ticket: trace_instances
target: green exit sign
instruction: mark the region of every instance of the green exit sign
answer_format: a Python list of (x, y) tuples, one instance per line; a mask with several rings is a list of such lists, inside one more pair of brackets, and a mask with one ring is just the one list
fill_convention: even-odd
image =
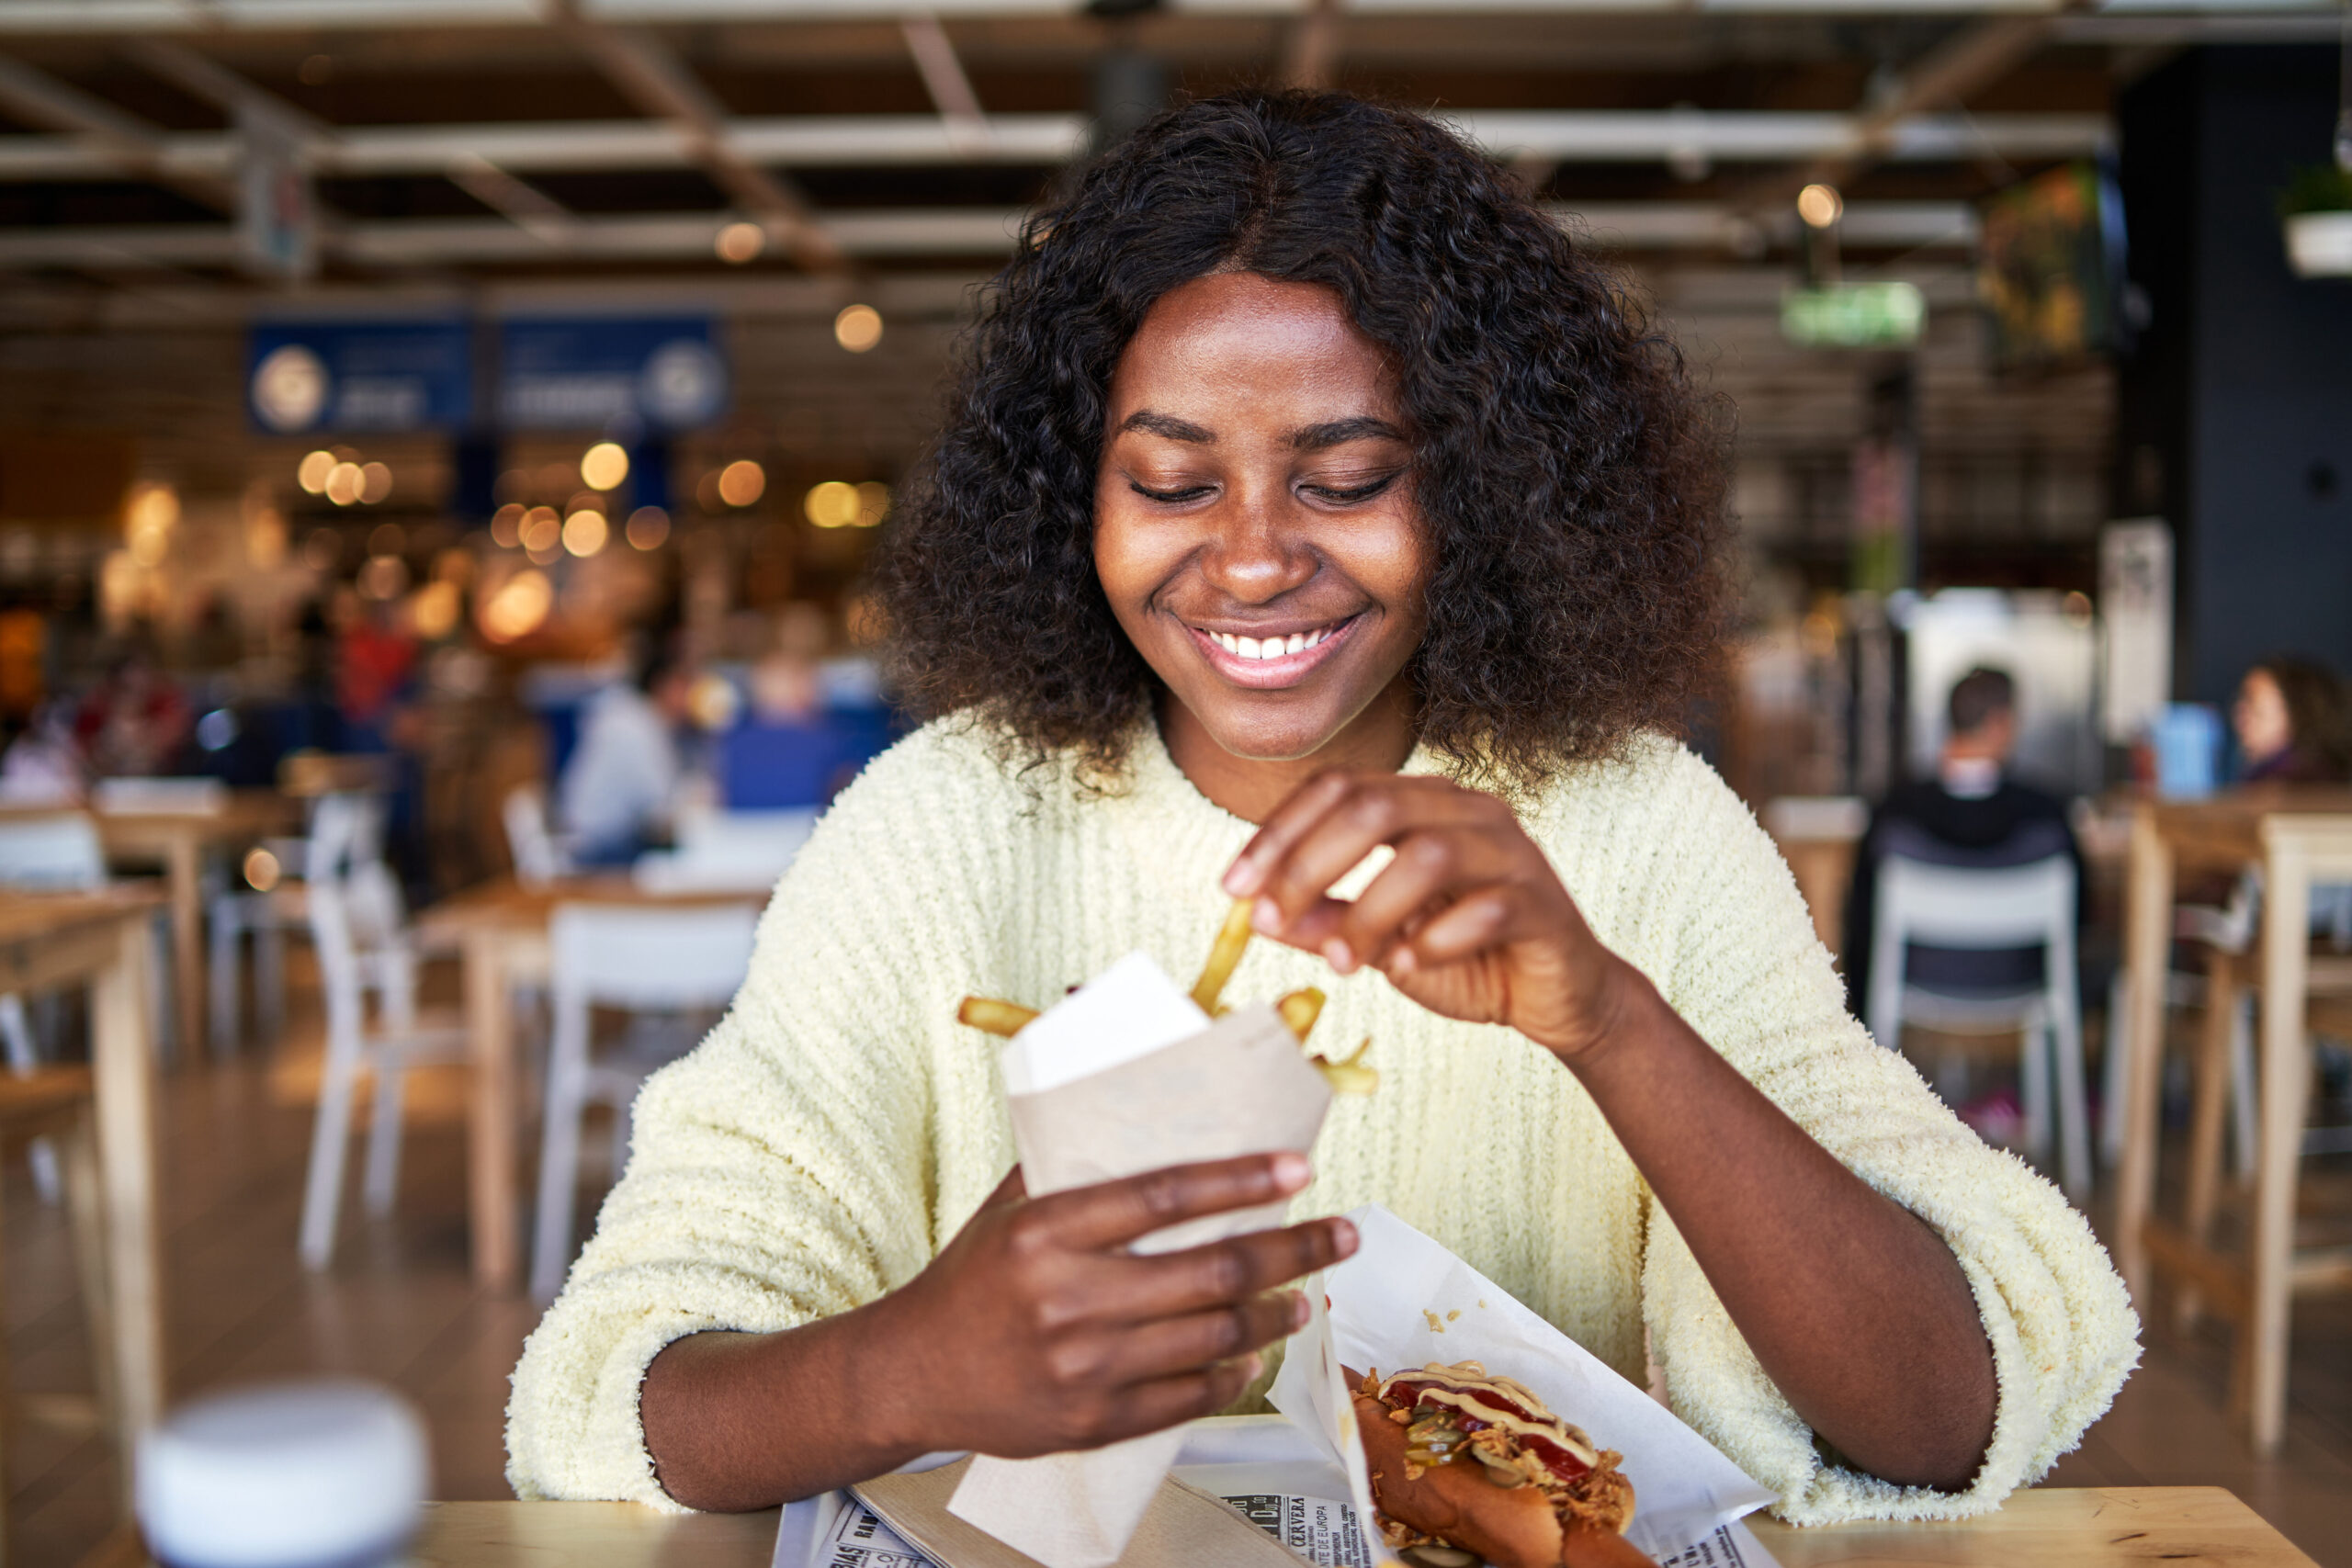
[(1908, 282), (1894, 281), (1835, 285), (1822, 288), (1792, 290), (1784, 295), (1781, 321), (1785, 338), (1799, 345), (1822, 347), (1863, 347), (1906, 346), (1918, 341), (1926, 319), (1926, 304), (1919, 288)]

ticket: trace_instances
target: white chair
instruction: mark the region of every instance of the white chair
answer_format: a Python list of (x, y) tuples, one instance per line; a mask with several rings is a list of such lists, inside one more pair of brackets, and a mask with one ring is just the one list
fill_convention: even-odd
[[(1951, 1032), (2022, 1032), (2020, 1084), (2027, 1149), (2037, 1159), (2046, 1158), (2050, 1143), (2049, 1081), (2056, 1077), (2063, 1187), (2078, 1200), (2089, 1193), (2092, 1178), (2083, 1071), (2075, 936), (2076, 882), (2073, 863), (2063, 853), (2017, 866), (1984, 868), (1933, 864), (1901, 854), (1887, 854), (1878, 869), (1867, 1021), (1882, 1044), (1897, 1046), (1905, 1020)], [(1963, 997), (1909, 985), (1905, 975), (1906, 946), (1915, 942), (1934, 947), (1973, 951), (2041, 948), (2044, 982), (2036, 989)]]
[(613, 1168), (616, 1175), (626, 1160), (630, 1103), (650, 1070), (695, 1043), (673, 1032), (652, 1045), (642, 1033), (615, 1057), (598, 1061), (591, 1054), (591, 1010), (599, 1006), (644, 1013), (722, 1009), (731, 1000), (748, 973), (758, 915), (750, 904), (678, 908), (567, 903), (558, 908), (551, 921), (553, 1022), (530, 1289), (543, 1301), (555, 1295), (571, 1258), (582, 1112), (591, 1101), (611, 1106), (616, 1117)]
[(538, 888), (549, 886), (573, 871), (569, 852), (549, 824), (546, 795), (537, 785), (524, 784), (510, 791), (503, 804), (503, 818), (516, 879), (525, 887)]
[(287, 932), (308, 926), (300, 878), (307, 852), (306, 840), (272, 838), (259, 847), (269, 854), (278, 880), (265, 888), (250, 885), (244, 864), (231, 866), (225, 883), (217, 880), (207, 899), (209, 944), (209, 1031), (215, 1056), (233, 1055), (243, 1017), (242, 955), (245, 938), (252, 938), (254, 1017), (258, 1036), (274, 1041), (282, 1033), (285, 1007), (285, 958)]
[[(404, 1074), (413, 1066), (464, 1059), (467, 1039), (462, 1022), (450, 1019), (422, 1020), (416, 1010), (417, 953), (407, 931), (399, 884), (380, 855), (380, 811), (363, 797), (336, 795), (321, 799), (314, 813), (306, 864), (306, 907), (327, 1008), (324, 1061), (300, 1232), (300, 1254), (306, 1268), (323, 1270), (331, 1259), (341, 1201), (354, 1094), (362, 1073), (374, 1077), (374, 1106), (362, 1195), (370, 1214), (389, 1213), (397, 1184)], [(376, 1002), (372, 1022), (368, 1003), (371, 992)]]

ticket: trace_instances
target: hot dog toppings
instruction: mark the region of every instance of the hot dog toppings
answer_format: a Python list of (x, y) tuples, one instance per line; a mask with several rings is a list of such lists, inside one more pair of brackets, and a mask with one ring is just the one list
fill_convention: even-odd
[(1413, 1441), (1408, 1456), (1417, 1460), (1426, 1450), (1430, 1464), (1448, 1462), (1463, 1445), (1456, 1439), (1498, 1427), (1519, 1451), (1532, 1455), (1562, 1482), (1574, 1482), (1597, 1464), (1599, 1454), (1585, 1433), (1550, 1413), (1538, 1397), (1512, 1379), (1487, 1376), (1479, 1363), (1472, 1361), (1448, 1366), (1433, 1363), (1418, 1371), (1396, 1374), (1380, 1384), (1377, 1396), (1393, 1409), (1412, 1411), (1416, 1416), (1408, 1437), (1426, 1431), (1428, 1439)]

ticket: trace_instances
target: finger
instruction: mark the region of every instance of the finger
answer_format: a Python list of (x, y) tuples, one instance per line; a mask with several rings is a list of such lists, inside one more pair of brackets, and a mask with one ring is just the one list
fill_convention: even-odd
[(1227, 892), (1237, 897), (1253, 896), (1263, 886), (1268, 870), (1286, 856), (1293, 843), (1353, 787), (1354, 774), (1335, 771), (1317, 775), (1295, 790), (1268, 816), (1227, 871), (1223, 882)]
[(1283, 1199), (1306, 1187), (1311, 1172), (1303, 1154), (1284, 1152), (1174, 1167), (1032, 1201), (1031, 1221), (1061, 1246), (1077, 1250), (1097, 1250), (1123, 1245), (1177, 1223)]
[(1255, 1352), (1230, 1361), (1130, 1385), (1117, 1395), (1108, 1427), (1115, 1434), (1103, 1441), (1160, 1430), (1188, 1420), (1216, 1414), (1231, 1405), (1263, 1369), (1263, 1359)]
[(1363, 964), (1379, 964), (1392, 944), (1420, 917), (1441, 908), (1481, 886), (1503, 882), (1529, 869), (1510, 840), (1496, 833), (1460, 829), (1413, 832), (1397, 841), (1395, 858), (1346, 908), (1335, 930), (1321, 941), (1319, 951), (1342, 975)]
[(1088, 1315), (1114, 1321), (1139, 1322), (1229, 1306), (1338, 1262), (1353, 1254), (1359, 1240), (1354, 1226), (1343, 1218), (1329, 1217), (1232, 1237), (1170, 1253), (1103, 1258), (1072, 1280), (1072, 1296), (1085, 1301)]
[(1408, 973), (1418, 967), (1434, 967), (1459, 962), (1510, 942), (1518, 935), (1526, 901), (1521, 889), (1491, 886), (1466, 896), (1430, 919), (1386, 956), (1385, 966), (1391, 974)]
[(1393, 779), (1360, 782), (1297, 837), (1279, 862), (1268, 868), (1256, 911), (1258, 930), (1271, 935), (1283, 935), (1290, 920), (1308, 908), (1375, 849), (1417, 831), (1473, 825), (1487, 814), (1481, 798), (1440, 781)]
[(1245, 1355), (1283, 1337), (1304, 1325), (1308, 1314), (1305, 1297), (1295, 1291), (1260, 1294), (1223, 1308), (1160, 1319), (1105, 1333), (1089, 1354), (1104, 1381), (1124, 1386), (1197, 1370)]
[(1023, 1168), (1017, 1161), (979, 1207), (980, 1213), (1022, 1200), (1026, 1197), (1025, 1181)]

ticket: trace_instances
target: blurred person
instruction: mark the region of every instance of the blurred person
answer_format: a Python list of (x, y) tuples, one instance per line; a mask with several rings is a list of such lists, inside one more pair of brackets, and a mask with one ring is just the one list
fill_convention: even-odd
[(26, 728), (11, 740), (0, 761), (0, 801), (17, 805), (74, 805), (83, 801), (86, 789), (81, 751), (74, 740), (71, 717), (62, 704), (51, 702), (39, 705)]
[(578, 742), (560, 779), (558, 813), (576, 863), (590, 865), (617, 865), (631, 863), (667, 824), (681, 781), (683, 763), (678, 731), (690, 718), (695, 674), (665, 648), (658, 646), (643, 658), (633, 679), (615, 682), (591, 697), (582, 713)]
[[(1957, 682), (1947, 697), (1948, 731), (1935, 778), (1899, 784), (1876, 808), (1858, 849), (1844, 914), (1843, 954), (1849, 1010), (1863, 1017), (1869, 997), (1878, 872), (1887, 853), (1900, 852), (1946, 864), (1987, 867), (2013, 866), (2064, 852), (2075, 868), (2078, 924), (2087, 913), (2087, 878), (2063, 799), (2008, 776), (2008, 764), (2018, 733), (2015, 681), (2003, 670), (1977, 666)], [(1957, 951), (1914, 945), (1905, 963), (1905, 975), (1939, 990), (1997, 992), (2019, 989), (2041, 983), (2041, 950)]]
[(2324, 666), (2302, 658), (2283, 655), (2267, 658), (2246, 671), (2231, 709), (2231, 721), (2241, 751), (2242, 783), (2342, 784), (2352, 781), (2352, 702), (2342, 681)]
[(145, 776), (165, 773), (178, 759), (193, 729), (193, 712), (180, 688), (158, 669), (152, 648), (141, 637), (122, 648), (110, 661), (105, 677), (80, 700), (74, 723), (74, 735), (89, 772), (97, 776)]
[(830, 641), (830, 626), (822, 607), (804, 601), (786, 604), (778, 615), (769, 650), (753, 665), (748, 682), (753, 719), (766, 723), (809, 723), (820, 718), (825, 704), (820, 665)]

